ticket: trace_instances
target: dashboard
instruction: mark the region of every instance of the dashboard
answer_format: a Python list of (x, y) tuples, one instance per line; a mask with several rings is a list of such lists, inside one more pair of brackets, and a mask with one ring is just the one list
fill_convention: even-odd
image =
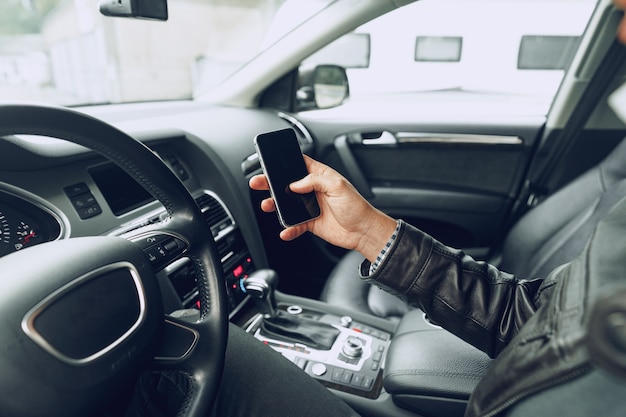
[[(144, 143), (156, 152), (186, 186), (201, 208), (216, 243), (224, 272), (231, 314), (235, 314), (245, 297), (240, 281), (254, 269), (268, 266), (255, 212), (259, 202), (254, 202), (247, 184), (250, 176), (261, 171), (251, 140), (258, 133), (293, 126), (286, 118), (269, 111), (219, 108), (197, 103), (168, 103), (156, 105), (124, 105), (87, 109), (90, 113), (114, 125)], [(123, 171), (99, 155), (71, 143), (52, 138), (19, 136), (0, 139), (0, 256), (54, 240), (80, 236), (109, 235), (121, 236), (130, 231), (161, 220), (165, 214), (163, 207)], [(196, 285), (187, 261), (183, 258), (159, 273), (166, 311), (196, 307), (198, 302)], [(158, 256), (165, 248), (155, 242), (153, 250), (148, 256)], [(304, 141), (310, 145), (310, 137)]]

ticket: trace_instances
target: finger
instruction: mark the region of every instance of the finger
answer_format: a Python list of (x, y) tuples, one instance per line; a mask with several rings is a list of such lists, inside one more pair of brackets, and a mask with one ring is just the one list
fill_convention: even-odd
[(315, 179), (311, 173), (302, 179), (292, 183), (289, 186), (290, 190), (294, 192), (299, 194), (311, 192), (316, 190), (315, 183)]
[(267, 212), (272, 212), (276, 211), (275, 201), (271, 198), (267, 198), (261, 201), (261, 207), (262, 211)]
[(269, 185), (266, 176), (262, 174), (259, 174), (254, 176), (250, 178), (249, 183), (250, 188), (256, 190), (267, 190), (269, 189)]
[(309, 172), (314, 168), (315, 164), (317, 161), (305, 154), (303, 154), (303, 157), (308, 170), (309, 170)]
[(313, 159), (306, 155), (303, 155), (309, 174), (305, 177), (300, 180), (290, 184), (289, 187), (292, 191), (299, 193), (306, 193), (314, 191), (314, 183), (312, 176), (320, 173), (325, 166)]
[(302, 194), (314, 191), (321, 193), (328, 193), (333, 194), (343, 190), (353, 188), (349, 182), (342, 175), (328, 167), (322, 165), (323, 170), (319, 170), (315, 173), (311, 173), (302, 179), (290, 184), (290, 189), (294, 192)]
[(281, 231), (279, 236), (282, 240), (289, 241), (293, 240), (300, 236), (307, 231), (306, 226), (304, 225), (299, 225), (297, 226), (289, 227)]

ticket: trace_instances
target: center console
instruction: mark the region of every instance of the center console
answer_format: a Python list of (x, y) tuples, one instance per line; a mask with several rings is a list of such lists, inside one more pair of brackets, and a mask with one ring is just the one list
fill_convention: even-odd
[(258, 270), (242, 281), (242, 288), (248, 296), (248, 306), (233, 321), (261, 342), (269, 346), (299, 367), (307, 374), (335, 392), (357, 411), (365, 415), (384, 417), (447, 416), (462, 417), (471, 393), (492, 362), (485, 354), (433, 323), (418, 309), (412, 310), (398, 323), (372, 316), (344, 310), (322, 302), (275, 292), (277, 278), (272, 270)]
[(336, 314), (324, 308), (318, 308), (309, 300), (295, 298), (291, 300), (280, 297), (278, 304), (275, 299), (276, 273), (270, 270), (258, 270), (243, 281), (243, 287), (253, 302), (254, 310), (259, 314), (253, 314), (241, 325), (245, 330), (263, 343), (273, 348), (325, 386), (360, 397), (374, 399), (380, 395), (382, 388), (382, 373), (391, 338), (391, 330), (388, 326), (380, 328), (354, 318), (346, 314)]
[(382, 370), (392, 334), (355, 321), (349, 316), (340, 316), (303, 308), (298, 305), (279, 305), (278, 308), (281, 313), (292, 315), (296, 319), (311, 320), (337, 330), (336, 337), (328, 349), (315, 348), (296, 341), (286, 340), (278, 335), (271, 335), (263, 331), (262, 324), (264, 317), (260, 314), (256, 316), (245, 326), (245, 330), (254, 335), (257, 339), (273, 348), (302, 369), (312, 377), (329, 387), (368, 398), (377, 398), (382, 388)]

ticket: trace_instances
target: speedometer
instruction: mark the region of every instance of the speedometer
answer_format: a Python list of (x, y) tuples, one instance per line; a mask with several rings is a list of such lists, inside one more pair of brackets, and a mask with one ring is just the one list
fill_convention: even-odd
[(23, 220), (18, 223), (16, 234), (17, 234), (17, 243), (15, 243), (15, 249), (19, 250), (27, 246), (33, 245), (42, 242), (42, 236), (37, 226), (31, 221), (25, 221)]
[(11, 251), (10, 245), (11, 235), (9, 224), (7, 219), (5, 215), (0, 211), (0, 256), (7, 254)]
[(3, 192), (0, 188), (0, 256), (25, 249), (31, 246), (60, 238), (62, 234), (62, 223), (54, 213), (32, 197), (28, 200), (9, 193)]

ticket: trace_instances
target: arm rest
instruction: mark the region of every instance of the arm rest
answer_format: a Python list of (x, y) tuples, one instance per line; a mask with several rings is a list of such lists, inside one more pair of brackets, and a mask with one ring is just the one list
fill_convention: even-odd
[(443, 329), (432, 328), (399, 334), (393, 338), (386, 360), (383, 383), (385, 388), (392, 396), (398, 406), (414, 411), (435, 415), (463, 415), (466, 403), (470, 395), (492, 361), (487, 355)]

